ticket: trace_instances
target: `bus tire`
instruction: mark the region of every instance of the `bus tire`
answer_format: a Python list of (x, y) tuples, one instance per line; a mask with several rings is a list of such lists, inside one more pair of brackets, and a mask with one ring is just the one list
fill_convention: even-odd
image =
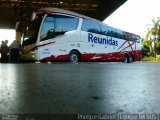
[(133, 63), (134, 61), (134, 56), (132, 54), (130, 57), (130, 61), (128, 62)]
[(76, 51), (71, 51), (69, 54), (69, 61), (72, 63), (78, 63), (80, 60), (80, 54)]
[(129, 63), (128, 57), (129, 56), (125, 55), (124, 54), (123, 63)]

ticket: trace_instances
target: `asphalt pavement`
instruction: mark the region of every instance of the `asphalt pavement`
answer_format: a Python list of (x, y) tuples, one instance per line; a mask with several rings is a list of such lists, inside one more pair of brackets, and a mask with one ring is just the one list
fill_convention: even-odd
[(14, 64), (0, 64), (0, 113), (3, 114), (77, 114), (82, 113), (103, 114), (101, 113), (110, 114), (120, 114), (118, 113), (137, 114), (160, 113), (160, 63), (149, 63), (137, 62), (132, 64), (99, 62), (92, 62), (90, 63), (86, 62), (77, 64), (65, 63), (60, 62), (58, 63), (49, 63), (51, 64), (44, 63), (34, 64), (36, 63)]

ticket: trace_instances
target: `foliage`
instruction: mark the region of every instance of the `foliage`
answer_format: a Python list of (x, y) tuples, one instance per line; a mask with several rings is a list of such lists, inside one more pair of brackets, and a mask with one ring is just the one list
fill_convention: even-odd
[(160, 62), (160, 56), (156, 57), (157, 58), (150, 56), (148, 57), (144, 57), (143, 56), (142, 61), (151, 62)]
[(160, 41), (157, 41), (156, 44), (156, 52), (159, 56), (160, 54)]
[[(157, 54), (159, 55), (160, 53), (160, 27), (159, 29), (160, 24), (160, 20), (158, 19), (153, 18), (152, 21), (153, 27), (148, 29), (148, 31), (145, 37), (142, 42), (142, 53), (143, 57), (148, 56), (153, 56), (154, 54), (158, 55)], [(150, 44), (152, 43), (148, 40), (152, 37), (150, 36), (156, 36), (153, 40), (152, 42), (155, 41), (155, 50), (154, 47)]]
[(145, 37), (145, 38), (142, 39), (142, 56), (147, 56), (151, 55), (151, 54), (153, 51), (151, 44), (148, 39), (148, 38), (150, 34), (150, 32), (149, 29)]

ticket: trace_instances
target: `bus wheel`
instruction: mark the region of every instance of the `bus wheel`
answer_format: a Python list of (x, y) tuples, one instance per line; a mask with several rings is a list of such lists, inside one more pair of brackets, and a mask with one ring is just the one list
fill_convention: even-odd
[(132, 54), (130, 57), (130, 61), (128, 62), (133, 63), (134, 61), (134, 56)]
[(128, 63), (129, 61), (128, 60), (128, 56), (126, 54), (123, 59), (123, 63)]
[(80, 61), (80, 57), (79, 53), (75, 51), (71, 51), (69, 54), (69, 61), (73, 63), (76, 63)]

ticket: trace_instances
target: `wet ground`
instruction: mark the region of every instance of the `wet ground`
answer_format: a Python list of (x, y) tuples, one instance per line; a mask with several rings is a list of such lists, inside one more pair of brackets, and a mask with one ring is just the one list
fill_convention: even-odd
[(160, 113), (160, 63), (145, 63), (139, 62), (131, 64), (115, 63), (96, 62), (94, 63), (89, 63), (71, 64), (67, 63), (37, 64), (32, 63), (22, 64), (0, 64), (0, 113), (3, 114), (67, 114), (90, 113), (96, 114), (103, 113), (107, 114), (114, 113), (112, 114), (125, 113), (135, 114), (152, 113)]

